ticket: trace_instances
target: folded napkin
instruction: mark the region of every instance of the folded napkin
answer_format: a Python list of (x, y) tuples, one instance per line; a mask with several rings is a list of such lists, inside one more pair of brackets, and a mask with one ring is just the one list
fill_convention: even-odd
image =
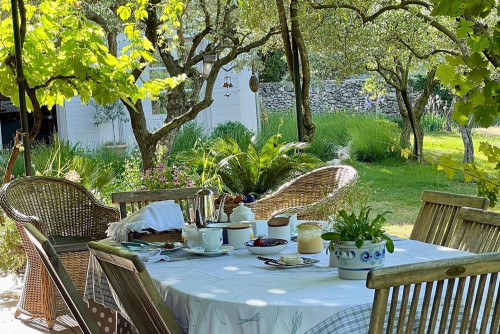
[(128, 231), (139, 232), (149, 228), (158, 231), (165, 231), (175, 229), (181, 229), (185, 224), (184, 218), (180, 206), (172, 200), (156, 202), (150, 204), (131, 214), (119, 222), (111, 223), (108, 227), (107, 231), (107, 236), (119, 242), (127, 241)]
[(139, 255), (140, 258), (143, 262), (154, 263), (164, 260), (164, 261), (168, 261), (171, 259), (166, 255), (162, 255), (161, 252), (163, 250), (159, 249), (157, 249), (146, 255)]

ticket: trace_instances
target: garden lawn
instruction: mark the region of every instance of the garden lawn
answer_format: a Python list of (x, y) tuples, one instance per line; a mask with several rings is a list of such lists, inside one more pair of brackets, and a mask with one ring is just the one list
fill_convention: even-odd
[[(359, 182), (369, 184), (371, 193), (368, 204), (372, 207), (374, 212), (392, 211), (393, 215), (388, 215), (388, 233), (405, 237), (409, 236), (420, 207), (420, 197), (423, 190), (432, 190), (473, 195), (477, 194), (475, 184), (465, 182), (462, 175), (457, 174), (452, 180), (442, 171), (437, 170), (437, 165), (429, 163), (420, 164), (410, 161), (388, 160), (380, 163), (366, 163), (356, 162), (352, 164), (359, 172)], [(427, 161), (432, 161), (442, 154), (452, 155), (456, 160), (461, 160), (463, 156), (463, 145), (460, 135), (456, 133), (430, 133), (425, 135), (424, 142), (424, 154)], [(500, 131), (489, 131), (486, 136), (478, 131), (474, 132), (473, 136), (476, 154), (476, 162), (480, 165), (491, 170), (491, 166), (487, 166), (485, 157), (478, 152), (479, 142), (487, 140), (492, 144), (499, 144), (500, 138)]]

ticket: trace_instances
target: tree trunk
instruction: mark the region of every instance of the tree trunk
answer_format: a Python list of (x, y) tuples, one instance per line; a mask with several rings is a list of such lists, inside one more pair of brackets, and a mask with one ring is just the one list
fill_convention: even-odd
[(396, 96), (398, 104), (399, 110), (402, 120), (401, 132), (400, 139), (400, 144), (401, 148), (410, 148), (411, 146), (410, 135), (411, 137), (412, 130), (410, 121), (409, 116), (404, 103), (401, 92), (398, 90), (396, 90)]
[(153, 168), (155, 164), (155, 155), (157, 142), (154, 140), (148, 130), (144, 113), (141, 100), (139, 100), (135, 103), (136, 111), (130, 106), (126, 103), (122, 101), (127, 109), (129, 113), (130, 118), (134, 135), (137, 141), (141, 156), (143, 165), (144, 172), (146, 169)]
[(305, 132), (306, 141), (311, 142), (313, 141), (315, 132), (315, 125), (312, 120), (312, 114), (310, 106), (309, 92), (310, 86), (310, 73), (309, 60), (306, 45), (300, 30), (298, 15), (298, 0), (292, 0), (290, 13), (291, 27), (292, 34), (295, 38), (298, 48), (300, 57), (302, 72), (302, 85), (301, 89), (302, 93), (301, 95), (303, 119), (303, 124)]
[(474, 147), (471, 132), (474, 122), (474, 115), (471, 115), (465, 126), (458, 124), (459, 130), (461, 134), (464, 146), (464, 153), (463, 162), (466, 163), (470, 163), (474, 162)]
[[(26, 93), (32, 104), (33, 108), (32, 115), (33, 113), (33, 124), (29, 134), (30, 141), (27, 145), (31, 145), (34, 141), (40, 130), (41, 126), (42, 118), (41, 107), (36, 97), (36, 93), (30, 90), (27, 86)], [(21, 151), (19, 150), (18, 145), (20, 142), (22, 134), (22, 130), (20, 129), (16, 131), (15, 144), (11, 151), (11, 154), (7, 163), (7, 164), (3, 180), (3, 184), (10, 182), (13, 169), (16, 161)], [(23, 142), (23, 146), (27, 144)]]

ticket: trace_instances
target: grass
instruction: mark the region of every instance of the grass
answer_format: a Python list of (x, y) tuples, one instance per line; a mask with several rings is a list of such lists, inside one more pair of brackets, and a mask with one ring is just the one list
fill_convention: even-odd
[[(406, 237), (410, 235), (413, 223), (417, 216), (420, 206), (420, 197), (423, 190), (432, 190), (472, 195), (476, 195), (476, 188), (474, 184), (465, 182), (462, 175), (457, 174), (453, 179), (449, 179), (444, 172), (437, 170), (437, 166), (429, 163), (421, 164), (410, 161), (388, 160), (382, 162), (370, 163), (354, 162), (353, 166), (358, 170), (360, 183), (369, 183), (371, 191), (369, 203), (375, 212), (382, 212), (389, 209), (393, 214), (387, 216), (388, 222), (388, 230), (390, 234)], [(460, 134), (456, 133), (449, 134), (436, 132), (426, 134), (424, 140), (424, 154), (427, 160), (432, 160), (443, 154), (449, 154), (459, 161), (463, 156), (463, 146)], [(491, 168), (491, 163), (488, 167), (485, 156), (478, 152), (479, 142), (487, 140), (493, 143), (500, 139), (500, 132), (486, 136), (477, 131), (473, 135), (476, 154), (476, 162), (481, 166)]]

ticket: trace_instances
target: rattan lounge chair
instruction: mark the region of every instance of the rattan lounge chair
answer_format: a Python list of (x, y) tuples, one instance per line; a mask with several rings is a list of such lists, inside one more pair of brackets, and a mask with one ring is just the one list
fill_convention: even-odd
[(469, 207), (483, 209), (488, 207), (489, 202), (488, 198), (433, 191), (424, 191), (421, 196), (422, 203), (415, 223), (410, 236), (410, 239), (443, 246), (449, 246), (452, 237), (457, 226), (456, 215), (459, 210), (463, 207)]
[(117, 299), (117, 303), (122, 313), (128, 317), (139, 333), (150, 334), (178, 334), (182, 333), (171, 311), (161, 296), (145, 267), (143, 263), (136, 254), (96, 242), (90, 242), (89, 247), (91, 254), (98, 263), (105, 275)]
[(84, 334), (100, 334), (102, 333), (97, 323), (92, 316), (91, 312), (79, 293), (54, 248), (47, 238), (32, 224), (28, 223), (24, 226), (25, 232), (33, 244), (39, 255), (41, 260), (76, 321)]
[(375, 293), (370, 322), (369, 334), (398, 333), (499, 333), (500, 301), (498, 274), (500, 270), (500, 253), (488, 253), (484, 254), (428, 262), (375, 269), (369, 272), (366, 284), (368, 288), (375, 289)]
[(353, 167), (344, 165), (338, 166), (328, 166), (315, 169), (296, 178), (283, 185), (278, 189), (264, 198), (258, 200), (249, 206), (255, 214), (257, 219), (268, 219), (277, 214), (288, 213), (297, 213), (298, 219), (313, 220), (320, 220), (325, 219), (328, 214), (337, 209), (337, 204), (345, 198), (346, 194), (355, 183), (358, 175), (356, 171)]
[(100, 204), (89, 191), (80, 185), (65, 179), (49, 177), (27, 177), (14, 180), (0, 188), (0, 205), (7, 216), (14, 221), (27, 256), (27, 265), (25, 273), (23, 291), (15, 314), (16, 318), (22, 313), (32, 317), (44, 318), (51, 329), (57, 316), (69, 314), (68, 310), (48, 275), (40, 260), (38, 253), (27, 236), (23, 228), (26, 223), (31, 223), (45, 235), (54, 245), (57, 252), (63, 252), (60, 257), (79, 292), (83, 297), (89, 254), (85, 242), (106, 238), (107, 225), (112, 222), (119, 221), (118, 210)]

